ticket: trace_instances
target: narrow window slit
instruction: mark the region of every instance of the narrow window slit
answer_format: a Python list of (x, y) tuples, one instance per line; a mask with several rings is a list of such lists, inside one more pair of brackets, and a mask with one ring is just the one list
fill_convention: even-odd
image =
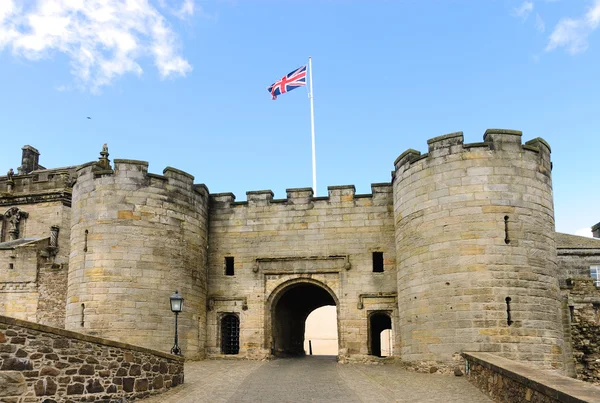
[(509, 244), (510, 242), (509, 236), (508, 233), (508, 224), (509, 216), (504, 216), (505, 232), (505, 244)]
[(83, 327), (84, 327), (84, 317), (85, 305), (83, 302), (81, 305), (81, 319), (80, 326)]
[(86, 229), (84, 233), (84, 246), (83, 251), (86, 252), (88, 251), (88, 230)]
[(505, 298), (506, 303), (507, 317), (507, 325), (509, 326), (513, 323), (514, 323), (511, 318), (511, 308), (510, 304), (511, 300), (510, 296)]
[(225, 258), (225, 275), (229, 276), (233, 276), (234, 274), (234, 257), (228, 256), (226, 257)]
[(373, 268), (373, 272), (384, 272), (384, 265), (383, 252), (373, 252), (372, 254)]
[(572, 323), (574, 322), (574, 316), (575, 312), (574, 310), (574, 306), (569, 306), (569, 311), (571, 324)]

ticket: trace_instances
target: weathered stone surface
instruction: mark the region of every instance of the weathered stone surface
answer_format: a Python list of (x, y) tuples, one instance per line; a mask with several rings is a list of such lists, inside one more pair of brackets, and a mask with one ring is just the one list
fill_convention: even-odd
[(15, 371), (4, 370), (0, 372), (0, 397), (9, 396), (18, 396), (24, 393), (27, 389), (24, 377), (22, 373)]
[(70, 346), (70, 344), (68, 340), (66, 339), (57, 339), (53, 341), (53, 347), (54, 349), (58, 349), (69, 348)]
[(28, 356), (28, 353), (22, 349), (18, 349), (15, 354), (16, 357), (23, 358)]
[(134, 386), (135, 378), (131, 378), (129, 377), (127, 378), (123, 378), (123, 390), (126, 392), (131, 392), (134, 390)]
[(46, 375), (50, 376), (54, 376), (54, 377), (60, 374), (60, 371), (57, 369), (53, 367), (42, 367), (42, 369), (40, 371), (40, 376), (44, 376)]
[(54, 379), (50, 377), (45, 377), (38, 380), (34, 385), (34, 391), (36, 396), (51, 396), (55, 394), (57, 390), (58, 386)]
[(159, 376), (155, 376), (152, 382), (153, 389), (162, 389), (164, 385), (163, 378), (161, 375), (157, 375)]
[(136, 379), (135, 382), (134, 388), (136, 392), (143, 392), (148, 390), (149, 383), (148, 379)]
[(84, 364), (79, 368), (78, 373), (81, 375), (93, 375), (95, 372), (94, 366), (92, 365)]
[(33, 365), (31, 361), (23, 358), (19, 358), (14, 357), (14, 358), (4, 358), (1, 368), (0, 366), (0, 371), (20, 371), (31, 370), (33, 369)]
[(75, 383), (67, 386), (67, 395), (79, 395), (83, 394), (85, 386), (81, 383)]
[(129, 375), (132, 376), (137, 376), (141, 374), (141, 366), (139, 365), (132, 365), (129, 370)]
[(100, 380), (96, 379), (91, 379), (87, 381), (86, 385), (86, 389), (87, 393), (100, 393), (104, 392), (104, 388), (101, 383)]

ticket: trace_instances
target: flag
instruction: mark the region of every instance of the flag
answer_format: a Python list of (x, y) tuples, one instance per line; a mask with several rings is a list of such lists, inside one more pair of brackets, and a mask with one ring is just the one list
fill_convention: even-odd
[(306, 73), (307, 65), (305, 65), (291, 72), (277, 81), (266, 89), (271, 93), (273, 100), (277, 99), (277, 96), (285, 93), (299, 87), (306, 85)]

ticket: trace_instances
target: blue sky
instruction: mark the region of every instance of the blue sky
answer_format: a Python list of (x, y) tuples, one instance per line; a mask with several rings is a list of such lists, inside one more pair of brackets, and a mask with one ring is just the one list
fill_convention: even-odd
[(600, 0), (359, 1), (175, 0), (0, 0), (0, 115), (1, 129), (0, 170), (20, 165), (20, 148), (27, 143), (41, 150), (41, 165), (52, 167), (77, 164), (96, 159), (103, 143), (109, 143), (110, 157), (149, 160), (151, 172), (160, 173), (168, 165), (194, 174), (197, 183), (205, 183), (213, 193), (232, 192), (243, 201), (247, 190), (272, 189), (276, 198), (285, 198), (285, 188), (312, 186), (309, 100), (303, 87), (272, 101), (266, 87), (313, 56), (318, 195), (327, 195), (327, 185), (355, 184), (358, 193), (370, 193), (370, 183), (389, 181), (394, 159), (409, 147), (426, 153), (428, 138), (463, 130), (466, 142), (480, 142), (486, 128), (522, 129), (524, 141), (541, 136), (552, 145), (556, 224), (558, 231), (575, 233), (600, 221), (598, 176), (599, 132)]

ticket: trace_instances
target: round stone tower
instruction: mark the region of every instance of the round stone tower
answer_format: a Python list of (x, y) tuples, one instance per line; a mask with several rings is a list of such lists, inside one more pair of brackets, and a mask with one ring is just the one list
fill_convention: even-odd
[(98, 163), (89, 163), (79, 168), (72, 196), (73, 209), (72, 214), (71, 245), (66, 316), (66, 328), (167, 352), (172, 348), (174, 339), (174, 315), (170, 310), (169, 297), (176, 289), (185, 298), (183, 311), (179, 316), (179, 344), (186, 357), (202, 357), (204, 349), (204, 326), (206, 314), (207, 273), (206, 268), (208, 191), (204, 185), (193, 185), (193, 176), (168, 166), (164, 171), (164, 176), (148, 174), (148, 162), (127, 160), (114, 160), (114, 171), (109, 164), (107, 149), (105, 153)]
[(486, 131), (483, 143), (463, 144), (463, 133), (455, 133), (428, 140), (429, 152), (423, 155), (413, 149), (405, 152), (396, 159), (393, 183), (395, 227), (397, 255), (399, 326), (402, 360), (414, 362), (434, 361), (439, 365), (450, 365), (458, 352), (489, 352), (518, 361), (529, 361), (545, 368), (563, 368), (563, 339), (560, 298), (557, 274), (550, 152), (550, 147), (543, 139), (537, 138), (522, 145), (520, 131), (490, 129)]

